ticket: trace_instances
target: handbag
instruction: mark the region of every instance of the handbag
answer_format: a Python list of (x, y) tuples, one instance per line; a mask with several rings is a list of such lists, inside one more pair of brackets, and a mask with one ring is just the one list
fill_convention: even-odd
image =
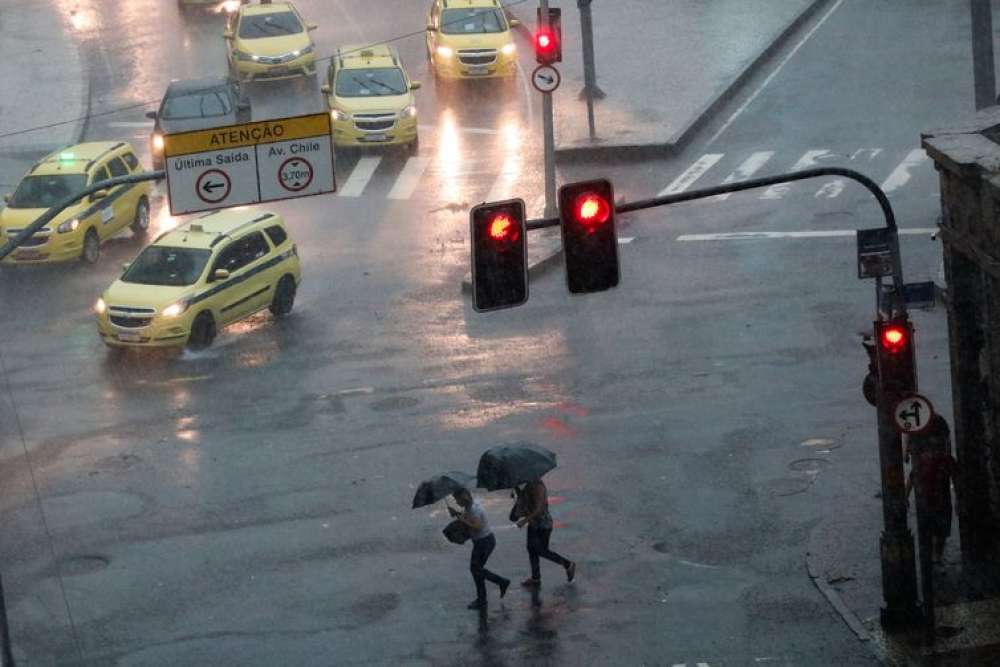
[(463, 544), (470, 539), (471, 535), (469, 527), (464, 523), (457, 519), (455, 519), (448, 524), (442, 531), (447, 540), (456, 544)]
[(514, 522), (526, 515), (523, 505), (524, 498), (522, 493), (516, 490), (511, 494), (516, 497), (516, 501), (509, 514), (509, 521)]

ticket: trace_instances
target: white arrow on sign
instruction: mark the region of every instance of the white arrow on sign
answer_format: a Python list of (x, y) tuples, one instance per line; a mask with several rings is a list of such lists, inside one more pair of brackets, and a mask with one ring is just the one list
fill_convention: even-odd
[(894, 424), (899, 432), (907, 434), (914, 434), (923, 432), (930, 426), (934, 413), (933, 407), (927, 398), (918, 394), (911, 394), (901, 399), (896, 405), (893, 411)]

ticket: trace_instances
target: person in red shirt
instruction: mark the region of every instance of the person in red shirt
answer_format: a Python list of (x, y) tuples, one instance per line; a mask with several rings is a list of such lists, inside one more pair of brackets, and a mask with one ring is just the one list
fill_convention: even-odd
[(911, 491), (916, 490), (917, 517), (923, 517), (925, 528), (930, 532), (932, 559), (933, 563), (941, 563), (946, 542), (951, 532), (953, 510), (952, 497), (952, 484), (955, 479), (957, 464), (951, 453), (949, 426), (943, 417), (936, 414), (926, 432), (909, 436), (909, 450), (911, 458), (911, 470), (906, 486), (907, 499)]

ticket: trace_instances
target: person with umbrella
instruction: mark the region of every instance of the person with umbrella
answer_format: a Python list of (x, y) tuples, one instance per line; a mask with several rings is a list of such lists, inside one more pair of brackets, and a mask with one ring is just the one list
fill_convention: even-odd
[(475, 584), (477, 595), (476, 599), (468, 605), (468, 609), (485, 609), (487, 602), (485, 581), (489, 581), (499, 586), (500, 598), (504, 597), (511, 581), (486, 569), (485, 565), (496, 545), (496, 541), (484, 510), (480, 504), (466, 488), (453, 492), (453, 497), (463, 509), (462, 513), (449, 506), (448, 509), (452, 516), (469, 528), (473, 545), (470, 561), (470, 569)]
[(568, 581), (572, 581), (575, 575), (576, 567), (575, 563), (549, 549), (549, 541), (553, 527), (551, 515), (548, 510), (547, 490), (540, 477), (556, 467), (556, 455), (548, 449), (525, 443), (516, 445), (494, 447), (486, 451), (480, 459), (477, 472), (478, 486), (492, 490), (515, 488), (517, 501), (510, 517), (520, 527), (528, 526), (527, 537), (527, 547), (532, 576), (521, 584), (526, 587), (537, 587), (540, 583), (540, 557), (564, 566)]

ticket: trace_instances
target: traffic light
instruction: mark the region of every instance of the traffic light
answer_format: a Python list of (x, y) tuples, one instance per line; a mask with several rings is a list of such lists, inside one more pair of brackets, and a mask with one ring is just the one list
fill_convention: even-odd
[(537, 28), (534, 38), (536, 61), (541, 64), (546, 65), (562, 61), (561, 8), (549, 8), (547, 25), (543, 20), (542, 9), (537, 8)]
[(875, 322), (876, 350), (878, 361), (878, 377), (884, 392), (894, 394), (902, 394), (916, 390), (917, 386), (916, 380), (915, 349), (912, 324), (904, 317), (899, 317), (887, 320)]
[(521, 198), (503, 201), (480, 204), (472, 209), (470, 214), (472, 257), (473, 307), (479, 312), (520, 306), (528, 300), (528, 285), (525, 205)]
[(618, 246), (616, 234), (613, 189), (609, 180), (601, 179), (567, 184), (560, 188), (558, 198), (568, 286), (571, 293), (586, 293), (606, 290), (619, 284)]

